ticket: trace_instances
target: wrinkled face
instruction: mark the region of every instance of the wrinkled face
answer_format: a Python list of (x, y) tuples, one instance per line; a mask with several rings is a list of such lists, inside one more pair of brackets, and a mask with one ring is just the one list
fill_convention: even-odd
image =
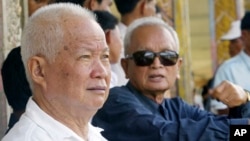
[(96, 110), (100, 108), (103, 104), (108, 96), (110, 79), (110, 73), (109, 52), (108, 45), (107, 47), (104, 33), (97, 23), (94, 21), (78, 20), (80, 18), (69, 21), (65, 21), (65, 25), (66, 31), (65, 37), (63, 41), (63, 45), (57, 54), (55, 61), (48, 65), (45, 70), (47, 75), (45, 76), (47, 89), (46, 90), (46, 98), (50, 101), (56, 101), (61, 104), (65, 107), (68, 108), (81, 111), (88, 109)]
[(242, 50), (243, 46), (244, 46), (241, 38), (236, 38), (238, 39), (230, 40), (229, 49), (229, 53), (231, 57), (235, 56), (236, 55)]
[(93, 9), (96, 10), (100, 10), (111, 11), (110, 8), (112, 6), (113, 2), (113, 0), (102, 0), (102, 2), (97, 4), (95, 8)]
[[(176, 64), (172, 66), (165, 66), (160, 62), (159, 57), (156, 57), (151, 65), (145, 66), (137, 66), (133, 59), (123, 59), (123, 67), (125, 71), (126, 75), (130, 80), (133, 85), (140, 91), (144, 93), (162, 94), (167, 90), (174, 86), (175, 81), (179, 76), (179, 71), (181, 63), (181, 58), (178, 59)], [(130, 55), (138, 51), (145, 50), (154, 52), (171, 51), (176, 51), (176, 45), (173, 38), (168, 30), (162, 27), (155, 26), (151, 26), (147, 25), (148, 26), (142, 26), (135, 30), (131, 38), (131, 43), (128, 49), (128, 54)]]
[(110, 62), (113, 63), (118, 63), (120, 60), (120, 56), (123, 45), (122, 40), (122, 38), (120, 34), (119, 28), (116, 25), (115, 29), (111, 30), (110, 31), (110, 44), (108, 45), (110, 49)]

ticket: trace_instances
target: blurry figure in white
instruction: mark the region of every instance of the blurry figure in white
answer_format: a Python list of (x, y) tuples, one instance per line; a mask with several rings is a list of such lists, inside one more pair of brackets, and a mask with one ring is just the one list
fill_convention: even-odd
[[(221, 64), (218, 68), (215, 74), (214, 78), (213, 87), (215, 87), (225, 80), (230, 81), (230, 82), (238, 85), (249, 91), (250, 91), (250, 74), (250, 45), (249, 43), (250, 37), (249, 33), (250, 29), (250, 12), (246, 12), (246, 13), (242, 20), (240, 21), (236, 21), (232, 23), (231, 28), (227, 34), (222, 37), (222, 40), (229, 40), (230, 42), (229, 50), (230, 54), (232, 57)], [(217, 114), (228, 114), (229, 111), (227, 106), (223, 103), (216, 100), (212, 100), (211, 103), (211, 110)]]

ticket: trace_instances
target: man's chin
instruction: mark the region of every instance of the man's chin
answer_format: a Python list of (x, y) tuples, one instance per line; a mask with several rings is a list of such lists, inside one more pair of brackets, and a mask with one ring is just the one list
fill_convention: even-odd
[(161, 88), (157, 87), (159, 88), (152, 88), (148, 90), (154, 93), (161, 94), (163, 94), (167, 91), (169, 90), (165, 87), (166, 88)]

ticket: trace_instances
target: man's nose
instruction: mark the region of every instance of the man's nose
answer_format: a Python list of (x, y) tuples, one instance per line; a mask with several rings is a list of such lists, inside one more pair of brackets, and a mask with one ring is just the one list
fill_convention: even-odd
[(96, 78), (103, 78), (107, 77), (110, 71), (110, 64), (106, 62), (104, 64), (101, 60), (98, 60), (94, 61), (92, 66), (91, 77)]

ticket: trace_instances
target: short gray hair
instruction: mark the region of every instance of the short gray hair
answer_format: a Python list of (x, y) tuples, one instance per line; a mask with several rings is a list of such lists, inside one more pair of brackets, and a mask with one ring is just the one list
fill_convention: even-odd
[(52, 4), (39, 8), (29, 19), (23, 31), (21, 42), (21, 50), (22, 60), (24, 64), (26, 72), (29, 82), (30, 80), (28, 73), (27, 65), (28, 59), (32, 57), (37, 55), (44, 56), (49, 62), (53, 62), (59, 49), (63, 46), (62, 42), (66, 33), (65, 25), (63, 24), (65, 20), (69, 20), (73, 18), (95, 20), (96, 22), (96, 18), (93, 13), (86, 9), (78, 5), (73, 4), (69, 3), (59, 3), (55, 4)]
[(161, 26), (165, 28), (169, 31), (173, 38), (174, 39), (177, 50), (177, 53), (179, 53), (179, 39), (175, 30), (169, 25), (161, 19), (156, 17), (145, 17), (136, 20), (132, 23), (131, 23), (127, 29), (126, 34), (124, 39), (124, 43), (125, 57), (127, 54), (127, 49), (130, 45), (131, 43), (131, 39), (133, 32), (137, 29), (142, 26), (150, 25), (154, 25)]

